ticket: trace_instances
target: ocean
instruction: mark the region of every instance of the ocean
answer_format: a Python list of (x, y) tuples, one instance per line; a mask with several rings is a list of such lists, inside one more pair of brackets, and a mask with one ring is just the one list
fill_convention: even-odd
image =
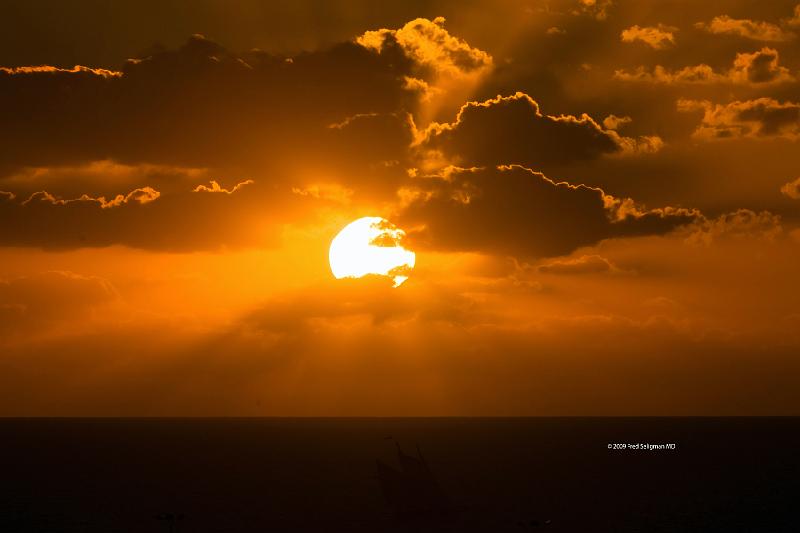
[[(315, 532), (448, 531), (517, 532), (800, 532), (800, 418), (280, 418), (38, 419), (0, 419), (0, 532)], [(402, 514), (378, 471), (377, 460), (402, 475), (404, 459), (429, 473), (444, 497), (436, 509)]]

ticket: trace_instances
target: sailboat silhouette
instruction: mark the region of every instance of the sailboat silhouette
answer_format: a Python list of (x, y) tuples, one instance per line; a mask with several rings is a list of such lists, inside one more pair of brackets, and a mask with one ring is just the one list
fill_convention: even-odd
[(385, 498), (397, 518), (412, 518), (425, 516), (446, 514), (450, 509), (450, 503), (417, 446), (417, 456), (407, 455), (396, 442), (399, 468), (391, 466), (380, 460), (376, 460), (378, 477)]

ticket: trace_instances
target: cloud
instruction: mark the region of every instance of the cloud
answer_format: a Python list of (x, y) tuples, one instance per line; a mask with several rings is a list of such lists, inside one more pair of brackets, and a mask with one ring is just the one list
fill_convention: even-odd
[(632, 118), (628, 116), (624, 116), (620, 117), (612, 114), (603, 119), (603, 126), (608, 130), (617, 130), (623, 126), (632, 122)]
[(792, 199), (800, 199), (800, 178), (798, 178), (793, 181), (787, 183), (781, 186), (780, 191), (782, 194)]
[(736, 101), (725, 104), (715, 104), (706, 100), (698, 100), (682, 99), (678, 101), (678, 110), (686, 112), (703, 111), (703, 116), (700, 124), (692, 135), (700, 139), (718, 139), (748, 137), (754, 138), (782, 137), (795, 140), (800, 134), (800, 104), (789, 102), (780, 102), (771, 98), (759, 98), (754, 100)]
[(102, 209), (118, 207), (133, 201), (144, 204), (154, 201), (160, 197), (161, 193), (151, 187), (144, 187), (131, 191), (125, 195), (119, 194), (109, 201), (103, 196), (95, 198), (85, 194), (75, 199), (64, 199), (58, 198), (46, 191), (41, 191), (34, 193), (21, 203), (27, 205), (36, 202), (46, 202), (56, 206), (65, 206), (72, 203), (81, 202), (88, 202), (97, 204)]
[(226, 247), (272, 246), (279, 231), (274, 219), (263, 216), (266, 209), (273, 216), (280, 216), (281, 209), (290, 209), (292, 195), (287, 191), (285, 197), (280, 197), (273, 191), (253, 191), (257, 194), (234, 194), (221, 188), (215, 192), (213, 186), (205, 188), (212, 193), (195, 193), (190, 189), (163, 194), (149, 186), (138, 188), (125, 195), (120, 194), (109, 200), (84, 194), (77, 198), (64, 199), (45, 191), (35, 192), (22, 202), (0, 202), (0, 246), (31, 246), (52, 249), (111, 246), (117, 244), (146, 249), (179, 251), (214, 250)]
[(760, 50), (752, 53), (739, 53), (734, 60), (732, 68), (727, 73), (717, 73), (709, 65), (703, 64), (685, 67), (678, 70), (671, 70), (660, 65), (655, 66), (652, 71), (648, 71), (645, 67), (641, 66), (630, 72), (623, 70), (616, 70), (613, 78), (628, 82), (644, 82), (658, 84), (717, 84), (730, 83), (755, 85), (796, 81), (787, 68), (779, 65), (779, 52), (772, 48), (765, 47)]
[(12, 170), (6, 175), (0, 174), (0, 183), (2, 187), (16, 190), (17, 195), (26, 197), (35, 192), (44, 190), (62, 197), (79, 197), (87, 190), (103, 191), (107, 195), (121, 188), (131, 190), (144, 181), (162, 193), (185, 189), (191, 184), (210, 176), (209, 169), (165, 165), (139, 164), (126, 164), (111, 160), (96, 160), (84, 164), (51, 166), (28, 166)]
[(376, 166), (397, 165), (404, 162), (409, 155), (409, 148), (413, 142), (416, 129), (412, 116), (405, 111), (395, 113), (372, 113), (350, 116), (341, 121), (328, 126), (328, 135), (324, 140), (324, 146), (321, 150), (327, 164), (343, 155), (350, 160), (364, 160), (371, 169)]
[[(325, 126), (360, 113), (387, 113), (414, 106), (420, 95), (404, 87), (404, 77), (413, 75), (425, 82), (434, 74), (415, 71), (414, 62), (398, 47), (385, 46), (380, 53), (352, 42), (339, 43), (325, 49), (298, 54), (291, 60), (259, 51), (237, 54), (197, 34), (176, 50), (160, 49), (145, 57), (130, 60), (117, 72), (86, 68), (66, 69), (39, 67), (0, 70), (0, 96), (4, 103), (4, 113), (0, 117), (0, 141), (5, 148), (0, 156), (0, 166), (46, 166), (73, 165), (109, 159), (125, 164), (156, 164), (195, 167), (230, 165), (255, 169), (294, 157), (304, 142), (323, 143), (330, 136)], [(442, 39), (442, 61), (447, 57), (454, 68), (469, 68), (471, 55), (438, 32), (431, 33), (423, 27), (418, 31), (433, 42)], [(420, 46), (418, 55), (429, 48)]]
[(800, 4), (797, 4), (794, 8), (792, 17), (784, 21), (787, 25), (792, 26), (800, 26)]
[(383, 29), (367, 32), (356, 38), (356, 42), (368, 49), (381, 53), (385, 50), (396, 46), (417, 65), (432, 72), (437, 76), (445, 75), (458, 77), (484, 70), (492, 66), (492, 57), (487, 53), (450, 34), (443, 26), (445, 21), (444, 17), (437, 17), (432, 21), (425, 18), (417, 18), (407, 23), (400, 29)]
[(578, 274), (593, 274), (619, 272), (619, 269), (611, 262), (607, 259), (599, 255), (593, 254), (571, 258), (554, 260), (538, 266), (537, 271), (547, 274), (563, 274), (567, 275)]
[[(29, 246), (59, 249), (82, 247), (101, 247), (119, 244), (154, 250), (203, 250), (246, 246), (275, 245), (274, 232), (266, 228), (291, 219), (298, 203), (288, 189), (270, 184), (258, 187), (254, 181), (243, 180), (237, 172), (223, 172), (218, 181), (210, 178), (221, 173), (200, 168), (186, 168), (148, 164), (131, 165), (105, 160), (82, 165), (58, 167), (26, 167), (0, 180), (3, 186), (13, 190), (14, 199), (0, 193), (0, 223), (9, 225), (0, 229), (0, 246)], [(207, 185), (196, 185), (207, 180)], [(242, 194), (245, 185), (247, 194)]]
[(5, 67), (0, 67), (0, 72), (9, 75), (40, 74), (51, 74), (53, 75), (62, 73), (84, 75), (91, 77), (112, 78), (118, 78), (122, 76), (122, 72), (99, 68), (94, 68), (78, 65), (70, 69), (65, 69), (47, 65), (39, 66), (24, 66), (11, 68)]
[(579, 247), (594, 244), (603, 239), (627, 235), (662, 234), (693, 220), (699, 214), (693, 211), (671, 208), (648, 210), (636, 205), (632, 200), (614, 198), (598, 188), (553, 181), (542, 174), (517, 165), (469, 169), (451, 168), (441, 174), (416, 178), (413, 185), (404, 190), (404, 207), (398, 215), (398, 223), (407, 230), (411, 245), (437, 250), (468, 251), (509, 255), (526, 260), (566, 254)]
[[(434, 81), (456, 71), (469, 75), (491, 66), (491, 57), (449, 34), (438, 21), (420, 19), (387, 36), (379, 51), (350, 41), (287, 58), (259, 51), (235, 53), (197, 34), (177, 49), (160, 48), (125, 63), (120, 71), (84, 68), (32, 67), (0, 70), (0, 146), (0, 187), (27, 202), (0, 202), (0, 244), (62, 248), (119, 244), (156, 249), (217, 249), (223, 246), (258, 246), (272, 241), (282, 216), (320, 196), (292, 194), (334, 183), (358, 200), (391, 199), (399, 183), (406, 179), (405, 166), (414, 137), (413, 110), (426, 96), (408, 86), (409, 78), (435, 92)], [(242, 198), (242, 175), (256, 179)], [(120, 188), (135, 189), (130, 195), (116, 195)], [(198, 186), (213, 176), (216, 181)]]
[(620, 69), (614, 72), (614, 78), (626, 82), (641, 82), (665, 84), (683, 83), (692, 84), (697, 84), (718, 83), (728, 81), (725, 76), (715, 73), (710, 66), (703, 64), (702, 65), (690, 66), (685, 67), (676, 71), (672, 71), (660, 65), (656, 65), (650, 73), (644, 66), (640, 66), (631, 72)]
[(323, 200), (341, 204), (347, 204), (351, 201), (354, 191), (337, 184), (323, 183), (316, 183), (303, 188), (295, 187), (292, 190), (293, 194), (309, 197), (319, 200)]
[(210, 187), (203, 184), (199, 185), (193, 189), (193, 192), (202, 192), (217, 193), (232, 194), (243, 187), (254, 183), (255, 180), (249, 179), (238, 183), (231, 189), (226, 189), (220, 186), (216, 180), (210, 180)]
[(661, 146), (660, 139), (653, 137), (628, 138), (620, 136), (616, 131), (605, 129), (588, 115), (542, 115), (538, 103), (525, 93), (518, 92), (511, 96), (501, 96), (481, 102), (469, 102), (463, 106), (452, 123), (434, 123), (421, 133), (418, 143), (419, 149), (442, 153), (451, 163), (463, 166), (515, 163), (538, 168), (553, 164), (593, 159), (606, 155), (629, 155), (657, 151)]
[[(800, 247), (779, 237), (772, 242), (743, 234), (699, 247), (685, 242), (680, 230), (669, 235), (612, 239), (549, 262), (567, 262), (595, 254), (635, 275), (543, 273), (534, 266), (488, 270), (474, 254), (426, 254), (426, 264), (398, 291), (377, 279), (335, 280), (290, 277), (294, 283), (265, 291), (253, 290), (254, 278), (240, 273), (271, 271), (287, 261), (294, 267), (309, 260), (306, 250), (293, 258), (283, 251), (269, 260), (259, 253), (244, 261), (242, 255), (198, 254), (176, 257), (123, 250), (122, 258), (85, 250), (68, 254), (70, 263), (82, 257), (119, 289), (122, 309), (118, 314), (113, 295), (98, 294), (72, 312), (65, 306), (50, 320), (28, 321), (21, 339), (1, 335), (0, 409), (4, 415), (140, 416), (189, 415), (361, 416), (418, 415), (529, 415), (734, 414), (746, 404), (750, 414), (790, 413), (797, 401), (797, 301), (793, 286)], [(230, 295), (239, 294), (233, 311), (208, 324), (196, 317), (200, 308), (228, 305)], [(16, 321), (21, 313), (11, 302), (32, 302), (33, 297), (3, 299)], [(126, 313), (131, 297), (141, 301), (142, 313)], [(50, 298), (73, 305), (81, 294), (63, 291), (64, 299)], [(61, 256), (28, 252), (48, 263)], [(168, 277), (169, 283), (152, 283), (151, 275)], [(537, 383), (536, 394), (530, 395), (531, 375)], [(203, 277), (190, 281), (187, 270)], [(717, 377), (698, 381), (697, 375)]]
[(765, 47), (760, 50), (752, 53), (738, 53), (735, 59), (733, 67), (729, 74), (730, 78), (735, 82), (751, 83), (756, 84), (789, 81), (794, 81), (795, 79), (789, 72), (787, 68), (778, 65), (779, 55), (777, 50)]
[(721, 15), (713, 18), (709, 23), (701, 22), (695, 24), (695, 27), (714, 34), (728, 34), (735, 35), (754, 40), (763, 41), (779, 42), (792, 40), (795, 36), (792, 32), (784, 30), (778, 25), (762, 21), (755, 21), (747, 19), (735, 19), (725, 15)]
[(686, 242), (693, 244), (708, 245), (720, 239), (741, 239), (773, 241), (783, 232), (780, 216), (774, 214), (768, 211), (756, 212), (749, 209), (740, 209), (733, 212), (723, 214), (715, 218), (698, 217), (692, 224), (683, 227), (687, 233)]
[(41, 332), (63, 323), (86, 320), (96, 307), (113, 302), (118, 296), (117, 291), (111, 283), (100, 277), (83, 275), (68, 271), (48, 271), (9, 279), (0, 279), (0, 332), (10, 337), (29, 334), (35, 331)]
[(403, 76), (404, 83), (403, 88), (410, 92), (418, 94), (421, 102), (424, 103), (431, 101), (435, 97), (443, 94), (444, 91), (440, 88), (424, 80), (411, 76)]
[[(557, 275), (532, 268), (476, 279), (470, 262), (453, 268), (461, 254), (430, 258), (428, 275), (413, 276), (400, 292), (375, 279), (310, 282), (248, 301), (236, 315), (203, 329), (193, 317), (197, 299), (176, 298), (179, 317), (151, 322), (126, 321), (48, 340), (29, 334), (25, 344), (10, 346), (2, 335), (4, 372), (0, 373), (0, 404), (3, 414), (98, 415), (336, 415), (340, 416), (549, 414), (554, 415), (734, 414), (746, 404), (750, 414), (790, 413), (798, 399), (796, 381), (798, 336), (796, 295), (792, 290), (800, 247), (743, 236), (697, 247), (677, 235), (613, 239), (558, 262), (597, 254), (615, 265), (636, 269), (637, 276), (598, 274)], [(197, 287), (203, 301), (217, 301), (214, 286), (232, 283), (232, 273), (215, 267), (215, 283)], [(164, 291), (139, 282), (129, 291)], [(87, 312), (106, 316), (102, 301)], [(542, 290), (528, 290), (525, 282), (540, 281)], [(187, 296), (187, 285), (176, 285), (171, 290)], [(537, 382), (536, 394), (530, 395), (531, 375)], [(717, 377), (698, 381), (697, 375)]]
[(647, 26), (642, 27), (635, 25), (622, 31), (620, 35), (622, 41), (630, 43), (640, 41), (655, 49), (660, 50), (675, 44), (675, 38), (674, 34), (679, 30), (674, 27), (660, 24), (657, 27)]
[(609, 8), (613, 6), (613, 0), (578, 0), (576, 8), (572, 10), (572, 15), (589, 15), (600, 21), (606, 20)]

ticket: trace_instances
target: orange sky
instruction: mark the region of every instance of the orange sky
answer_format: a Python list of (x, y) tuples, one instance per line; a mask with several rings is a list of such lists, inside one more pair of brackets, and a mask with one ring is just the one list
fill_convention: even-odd
[[(786, 415), (799, 413), (800, 268), (800, 52), (800, 5), (790, 2), (587, 1), (407, 2), (381, 7), (361, 1), (309, 2), (286, 8), (253, 1), (209, 2), (196, 9), (170, 0), (154, 16), (149, 2), (121, 2), (111, 8), (12, 5), (0, 48), (0, 416), (257, 415), (301, 416), (484, 415)], [(417, 253), (410, 279), (395, 289), (386, 277), (334, 280), (328, 262), (329, 243), (343, 226), (362, 216), (383, 216), (407, 232), (403, 245)]]

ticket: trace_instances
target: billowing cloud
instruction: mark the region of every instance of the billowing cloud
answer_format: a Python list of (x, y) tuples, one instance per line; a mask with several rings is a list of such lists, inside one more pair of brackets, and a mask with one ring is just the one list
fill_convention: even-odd
[(483, 102), (469, 102), (463, 106), (452, 123), (434, 123), (422, 132), (418, 145), (420, 149), (441, 153), (452, 163), (463, 166), (515, 163), (541, 169), (551, 164), (593, 159), (606, 155), (626, 155), (656, 152), (662, 145), (657, 137), (630, 138), (621, 136), (613, 129), (605, 129), (587, 114), (579, 116), (542, 114), (538, 103), (526, 94), (519, 92), (507, 97), (500, 96)]
[(734, 60), (732, 68), (728, 72), (722, 73), (717, 73), (708, 65), (704, 64), (689, 66), (676, 70), (671, 70), (660, 65), (655, 66), (651, 71), (641, 66), (630, 72), (623, 70), (615, 70), (614, 78), (630, 82), (642, 82), (662, 84), (714, 84), (729, 83), (758, 85), (763, 84), (797, 81), (787, 68), (779, 65), (779, 52), (772, 48), (765, 47), (760, 50), (752, 53), (739, 53)]
[(419, 18), (409, 22), (399, 29), (383, 29), (366, 32), (357, 38), (356, 42), (368, 49), (381, 53), (385, 50), (399, 47), (408, 58), (421, 68), (428, 69), (437, 75), (460, 76), (469, 74), (489, 68), (492, 64), (492, 57), (487, 53), (450, 34), (443, 26), (445, 21), (444, 17), (437, 17), (433, 20)]
[(642, 27), (635, 25), (622, 31), (620, 37), (623, 42), (633, 42), (640, 41), (657, 50), (663, 49), (675, 44), (675, 34), (678, 30), (677, 28), (660, 24), (657, 26), (646, 26)]
[(792, 81), (795, 79), (789, 72), (787, 68), (779, 65), (779, 56), (778, 51), (772, 48), (765, 47), (760, 50), (752, 53), (741, 53), (736, 56), (733, 67), (729, 74), (732, 80), (748, 83), (767, 83), (787, 81)]
[(718, 139), (742, 137), (762, 138), (771, 137), (783, 137), (795, 140), (800, 134), (800, 104), (789, 102), (780, 102), (771, 98), (759, 98), (754, 100), (736, 101), (725, 104), (715, 104), (706, 100), (696, 100), (682, 99), (678, 101), (678, 110), (688, 112), (703, 111), (702, 121), (693, 134), (694, 137), (704, 139)]
[(58, 198), (46, 191), (39, 191), (29, 196), (27, 200), (23, 201), (21, 205), (27, 205), (36, 202), (45, 202), (55, 206), (65, 206), (72, 203), (81, 202), (85, 202), (94, 203), (102, 209), (114, 208), (132, 202), (137, 202), (140, 204), (145, 204), (154, 201), (160, 197), (161, 193), (151, 187), (143, 187), (132, 191), (124, 195), (120, 194), (109, 200), (102, 196), (96, 198), (85, 194), (76, 199), (66, 199)]
[(725, 15), (714, 17), (709, 23), (700, 22), (695, 25), (698, 28), (714, 34), (728, 34), (735, 35), (754, 40), (778, 42), (791, 40), (796, 36), (792, 33), (783, 29), (778, 25), (772, 23), (747, 19), (735, 19)]
[(780, 191), (783, 195), (796, 200), (800, 199), (800, 177), (796, 179), (781, 186)]
[(255, 180), (249, 179), (234, 185), (230, 190), (223, 187), (215, 180), (211, 180), (209, 186), (202, 184), (196, 186), (193, 190), (193, 192), (204, 192), (217, 193), (232, 194), (245, 186), (253, 184)]
[(635, 204), (632, 200), (615, 198), (596, 188), (553, 181), (542, 174), (517, 165), (466, 169), (452, 168), (439, 175), (418, 177), (415, 184), (403, 191), (404, 206), (399, 216), (400, 224), (409, 231), (409, 236), (418, 246), (440, 250), (473, 251), (506, 255), (527, 259), (566, 254), (581, 246), (589, 245), (610, 237), (629, 235), (662, 234), (693, 220), (699, 214), (693, 211), (672, 208), (649, 210)]

